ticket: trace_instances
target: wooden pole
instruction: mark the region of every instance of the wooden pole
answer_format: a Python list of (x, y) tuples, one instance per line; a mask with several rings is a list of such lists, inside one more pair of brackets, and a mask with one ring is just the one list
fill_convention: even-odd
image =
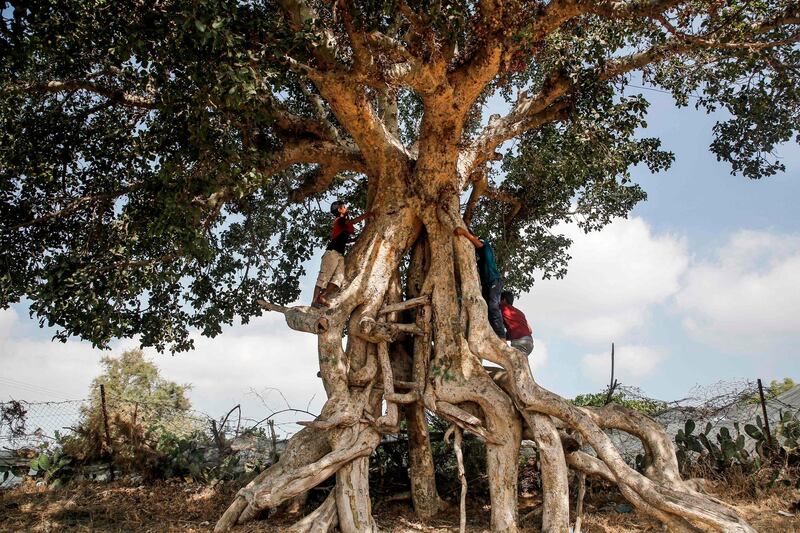
[(772, 445), (772, 439), (769, 425), (769, 421), (767, 415), (765, 400), (762, 383), (760, 377), (757, 381), (759, 392), (760, 401), (764, 420), (764, 426), (767, 438), (768, 447), (771, 449)]
[(106, 397), (104, 384), (100, 384), (100, 392), (101, 404), (103, 419), (106, 443), (110, 462), (109, 472), (110, 471), (109, 477), (112, 482), (115, 479), (113, 462), (113, 451), (110, 432), (106, 402)]

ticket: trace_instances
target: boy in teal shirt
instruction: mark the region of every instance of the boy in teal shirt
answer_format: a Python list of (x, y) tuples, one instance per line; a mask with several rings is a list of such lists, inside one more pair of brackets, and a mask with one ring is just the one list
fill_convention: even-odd
[(491, 327), (500, 338), (505, 339), (506, 335), (500, 304), (502, 289), (502, 282), (499, 271), (496, 265), (494, 253), (491, 245), (488, 241), (480, 239), (465, 229), (458, 226), (454, 231), (454, 235), (466, 237), (473, 245), (476, 250), (478, 270), (481, 282), (483, 296), (488, 306), (488, 316)]

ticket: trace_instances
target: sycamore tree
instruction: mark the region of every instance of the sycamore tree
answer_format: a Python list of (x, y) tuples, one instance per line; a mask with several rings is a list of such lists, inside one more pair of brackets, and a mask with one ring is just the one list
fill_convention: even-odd
[[(645, 195), (628, 174), (635, 164), (659, 172), (673, 161), (657, 139), (642, 137), (648, 101), (625, 87), (644, 84), (672, 93), (677, 104), (720, 113), (710, 150), (737, 175), (757, 179), (783, 170), (773, 153), (776, 145), (797, 140), (800, 9), (790, 0), (253, 0), (136, 1), (34, 0), (4, 2), (0, 30), (0, 254), (0, 304), (26, 300), (40, 323), (58, 327), (58, 337), (79, 336), (103, 347), (113, 338), (137, 336), (143, 345), (178, 351), (192, 348), (191, 331), (214, 337), (235, 320), (246, 322), (267, 307), (284, 312), (289, 326), (318, 336), (320, 372), (328, 398), (320, 416), (292, 439), (280, 461), (242, 490), (216, 526), (221, 532), (303, 493), (332, 475), (337, 482), (327, 501), (295, 525), (294, 531), (375, 532), (369, 501), (368, 458), (384, 434), (397, 432), (401, 416), (408, 422), (413, 502), (419, 516), (431, 516), (440, 508), (425, 419), (425, 409), (485, 440), (493, 531), (517, 532), (517, 457), (522, 436), (539, 445), (544, 489), (543, 531), (568, 531), (568, 468), (611, 480), (631, 503), (675, 531), (754, 531), (735, 510), (680, 478), (672, 443), (649, 417), (617, 406), (577, 407), (536, 384), (525, 357), (496, 337), (488, 323), (471, 244), (452, 232), (467, 223), (494, 242), (507, 285), (523, 291), (538, 277), (564, 274), (569, 240), (550, 230), (561, 221), (574, 220), (589, 232), (628, 212)], [(297, 299), (302, 266), (330, 230), (326, 204), (335, 197), (375, 213), (346, 257), (346, 282), (327, 309), (282, 306)], [(642, 439), (648, 456), (641, 474), (624, 463), (603, 430), (613, 427)], [(578, 434), (593, 453), (565, 450), (560, 443), (565, 430)], [(497, 364), (504, 370), (488, 373), (481, 360)], [(506, 112), (486, 117), (489, 104)]]

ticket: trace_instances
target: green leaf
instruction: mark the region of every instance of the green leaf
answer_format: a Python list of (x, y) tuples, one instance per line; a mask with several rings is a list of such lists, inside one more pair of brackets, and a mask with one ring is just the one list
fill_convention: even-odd
[(743, 427), (746, 434), (755, 440), (759, 441), (764, 438), (763, 433), (755, 426), (751, 424), (747, 424)]
[(722, 449), (725, 459), (729, 461), (737, 454), (737, 450), (735, 444), (730, 440), (724, 440), (722, 443)]
[(685, 434), (687, 435), (691, 435), (695, 428), (695, 424), (694, 420), (690, 419), (685, 422)]

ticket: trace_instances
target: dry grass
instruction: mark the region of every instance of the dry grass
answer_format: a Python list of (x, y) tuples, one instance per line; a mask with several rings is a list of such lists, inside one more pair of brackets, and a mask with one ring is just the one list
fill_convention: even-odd
[[(162, 482), (146, 486), (134, 486), (123, 481), (109, 484), (78, 483), (65, 489), (49, 490), (28, 482), (12, 490), (0, 491), (0, 531), (46, 533), (62, 531), (77, 532), (209, 532), (234, 495), (236, 488), (230, 485), (213, 487), (179, 481)], [(778, 511), (791, 512), (800, 510), (800, 491), (789, 489), (775, 489), (756, 498), (742, 498), (740, 491), (731, 490), (726, 494), (723, 486), (717, 496), (732, 502), (759, 532), (800, 532), (800, 517), (781, 516)], [(620, 513), (615, 510), (621, 499), (596, 496), (586, 502), (587, 512), (584, 529), (588, 533), (650, 532), (663, 531), (658, 523), (639, 513)], [(455, 507), (446, 510), (436, 517), (423, 523), (416, 518), (406, 502), (391, 502), (376, 507), (376, 518), (382, 531), (389, 533), (447, 533), (458, 531), (458, 513)], [(489, 509), (483, 504), (472, 502), (468, 509), (468, 532), (473, 533), (489, 531)], [(268, 522), (262, 521), (237, 529), (237, 533), (248, 533), (258, 531), (280, 531), (293, 518), (276, 516)], [(520, 499), (520, 516), (524, 516), (540, 502), (533, 496), (523, 495)], [(540, 530), (533, 517), (522, 523), (522, 532), (529, 533)]]

